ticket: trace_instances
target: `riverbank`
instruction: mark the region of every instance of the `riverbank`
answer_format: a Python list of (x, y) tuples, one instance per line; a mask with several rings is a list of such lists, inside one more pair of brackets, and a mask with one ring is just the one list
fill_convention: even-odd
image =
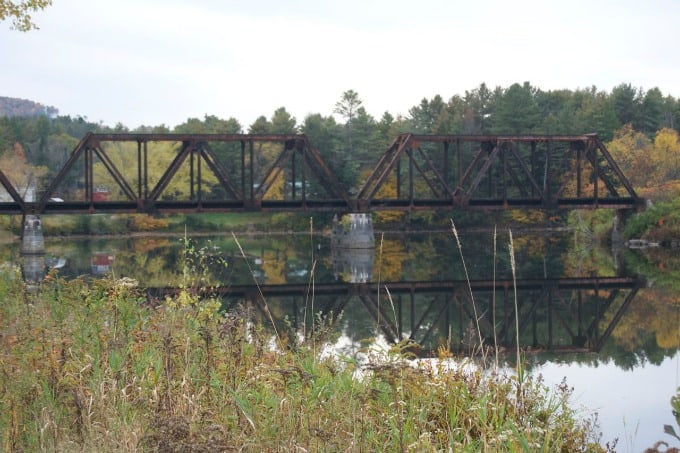
[[(141, 238), (148, 237), (166, 237), (170, 238), (183, 237), (189, 230), (192, 237), (229, 236), (234, 233), (247, 236), (309, 235), (311, 230), (312, 234), (331, 235), (332, 225), (326, 218), (317, 219), (306, 216), (283, 214), (266, 215), (261, 213), (243, 213), (239, 214), (204, 214), (208, 220), (202, 221), (195, 219), (201, 215), (196, 215), (190, 221), (184, 216), (179, 216), (156, 219), (145, 215), (114, 215), (102, 214), (94, 215), (90, 218), (86, 215), (45, 216), (42, 220), (42, 232), (46, 241), (60, 240), (65, 237), (78, 240), (93, 239), (115, 239), (123, 237)], [(542, 222), (531, 224), (508, 220), (498, 225), (458, 224), (459, 231), (469, 233), (492, 233), (499, 228), (509, 229), (518, 234), (547, 234), (570, 231), (572, 227)], [(444, 216), (440, 219), (426, 224), (411, 224), (407, 222), (392, 224), (374, 224), (374, 234), (432, 234), (450, 232), (451, 216)], [(6, 221), (5, 224), (0, 223), (0, 243), (20, 242), (20, 232), (17, 224), (11, 229)]]
[(339, 356), (327, 353), (330, 331), (321, 319), (311, 334), (300, 336), (277, 331), (261, 311), (258, 323), (251, 323), (254, 308), (244, 306), (222, 316), (217, 300), (199, 300), (188, 290), (158, 306), (150, 306), (132, 280), (67, 281), (50, 274), (37, 293), (27, 293), (21, 282), (0, 278), (2, 336), (0, 384), (4, 390), (0, 413), (0, 437), (4, 450), (51, 451), (180, 451), (283, 450), (416, 451), (530, 451), (541, 448), (551, 451), (604, 451), (596, 442), (596, 427), (569, 406), (570, 388), (566, 385), (550, 389), (523, 374), (484, 372), (470, 362), (453, 362), (444, 351), (440, 361), (418, 362), (409, 359), (407, 343), (364, 352), (354, 356)]

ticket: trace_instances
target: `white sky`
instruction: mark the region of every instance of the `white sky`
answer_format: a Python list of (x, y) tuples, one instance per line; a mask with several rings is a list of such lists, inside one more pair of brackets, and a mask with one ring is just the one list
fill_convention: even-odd
[(608, 91), (622, 82), (647, 90), (658, 86), (664, 95), (680, 96), (680, 25), (680, 0), (575, 0), (567, 1), (447, 0), (344, 0), (340, 1), (228, 0), (56, 0), (47, 10), (34, 16), (41, 30), (24, 33), (10, 30), (10, 22), (0, 23), (0, 95), (28, 99), (58, 108), (61, 114), (78, 115), (112, 126), (119, 122), (133, 129), (141, 125), (176, 125), (191, 117), (203, 118), (204, 114), (237, 118), (246, 129), (261, 114), (269, 118), (282, 105), (301, 123), (308, 113), (331, 115), (344, 90), (356, 90), (368, 112), (379, 119), (384, 111), (404, 115), (423, 98), (440, 94), (445, 100), (486, 83), (491, 88), (526, 81), (543, 90), (595, 87)]

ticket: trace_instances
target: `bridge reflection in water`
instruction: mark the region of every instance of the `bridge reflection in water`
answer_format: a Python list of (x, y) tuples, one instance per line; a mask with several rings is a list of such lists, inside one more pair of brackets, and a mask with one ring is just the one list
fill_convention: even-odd
[[(634, 300), (639, 289), (645, 285), (643, 279), (623, 277), (602, 278), (542, 279), (503, 281), (478, 280), (474, 281), (373, 283), (294, 284), (250, 286), (233, 286), (213, 289), (213, 295), (222, 297), (224, 306), (229, 310), (241, 305), (254, 308), (250, 311), (254, 320), (269, 324), (269, 312), (279, 332), (291, 329), (310, 333), (312, 320), (322, 318), (325, 325), (333, 325), (339, 335), (344, 335), (357, 344), (366, 338), (382, 335), (387, 342), (394, 343), (407, 338), (418, 344), (417, 355), (433, 356), (443, 345), (456, 354), (469, 354), (480, 350), (475, 313), (486, 346), (494, 345), (494, 334), (500, 351), (516, 349), (516, 316), (518, 321), (520, 347), (528, 352), (575, 353), (599, 351)], [(150, 298), (161, 298), (178, 290), (171, 288), (152, 288), (147, 290)]]

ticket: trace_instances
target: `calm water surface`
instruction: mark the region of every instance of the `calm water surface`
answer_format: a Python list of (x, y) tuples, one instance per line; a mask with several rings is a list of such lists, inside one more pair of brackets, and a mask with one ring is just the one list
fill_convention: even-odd
[[(563, 379), (574, 389), (573, 402), (587, 414), (597, 412), (603, 444), (618, 438), (618, 451), (642, 451), (661, 439), (677, 447), (680, 442), (662, 431), (665, 424), (680, 432), (669, 401), (680, 385), (680, 294), (675, 282), (680, 269), (677, 251), (618, 251), (589, 247), (571, 233), (514, 234), (511, 247), (508, 230), (496, 234), (459, 232), (461, 247), (451, 233), (407, 235), (396, 233), (376, 233), (376, 250), (333, 250), (328, 236), (303, 234), (190, 237), (192, 249), (212, 265), (203, 273), (210, 285), (222, 289), (225, 307), (248, 306), (254, 318), (263, 315), (248, 286), (260, 284), (276, 322), (297, 329), (298, 334), (311, 331), (314, 312), (333, 322), (332, 339), (338, 352), (350, 354), (361, 348), (361, 340), (378, 337), (384, 344), (410, 337), (422, 346), (416, 353), (425, 356), (443, 344), (459, 357), (480, 350), (475, 318), (487, 346), (496, 342), (511, 364), (516, 339), (515, 322), (519, 323), (520, 344), (533, 373), (542, 375), (549, 387), (560, 384)], [(140, 237), (136, 238), (79, 240), (46, 238), (44, 256), (22, 257), (18, 244), (6, 248), (4, 260), (23, 263), (24, 279), (39, 281), (49, 268), (57, 268), (62, 276), (109, 275), (133, 277), (152, 293), (179, 285), (186, 246), (181, 237)]]

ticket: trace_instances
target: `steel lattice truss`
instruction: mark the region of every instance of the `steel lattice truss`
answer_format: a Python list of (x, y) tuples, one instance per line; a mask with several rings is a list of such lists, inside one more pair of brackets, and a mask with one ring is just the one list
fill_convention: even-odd
[(32, 199), (23, 199), (19, 190), (0, 168), (0, 193), (7, 192), (0, 204), (0, 213), (16, 214), (123, 212), (187, 212), (279, 210), (292, 211), (316, 210), (362, 212), (377, 210), (542, 208), (605, 208), (630, 209), (640, 206), (640, 199), (597, 135), (559, 136), (515, 136), (399, 135), (382, 156), (355, 197), (351, 190), (341, 187), (335, 175), (304, 135), (180, 134), (89, 134), (81, 140), (52, 181)]
[[(362, 310), (360, 315), (353, 314), (353, 319), (369, 320), (377, 326), (387, 342), (394, 344), (408, 338), (419, 345), (418, 353), (424, 355), (434, 354), (439, 346), (448, 344), (451, 351), (458, 353), (480, 352), (477, 325), (485, 346), (498, 346), (500, 350), (514, 351), (519, 336), (520, 345), (525, 351), (562, 353), (575, 352), (597, 352), (602, 348), (632, 303), (644, 282), (640, 279), (623, 277), (591, 278), (541, 279), (510, 281), (477, 280), (442, 282), (409, 282), (346, 284), (316, 284), (314, 288), (314, 313), (309, 313), (309, 284), (262, 285), (258, 287), (234, 285), (210, 290), (210, 295), (223, 297), (229, 307), (247, 302), (253, 306), (265, 325), (273, 320), (279, 333), (286, 331), (286, 325), (299, 330), (304, 321), (323, 319), (326, 325), (334, 325), (346, 310)], [(147, 289), (149, 297), (162, 299), (167, 295), (179, 291), (173, 288)], [(285, 318), (269, 317), (272, 312), (285, 314)], [(514, 301), (515, 288), (518, 300)], [(308, 325), (305, 331), (312, 332)]]
[(148, 212), (189, 212), (275, 210), (347, 210), (350, 203), (335, 177), (304, 135), (178, 134), (87, 134), (76, 147), (63, 167), (37, 200), (22, 200), (8, 179), (0, 172), (0, 180), (14, 202), (0, 204), (5, 213), (39, 214), (43, 213)]
[(519, 208), (557, 209), (562, 208), (597, 208), (602, 207), (623, 209), (637, 207), (639, 199), (631, 185), (596, 134), (572, 136), (476, 136), (403, 134), (397, 137), (378, 163), (358, 194), (358, 203), (361, 210), (406, 208), (415, 209), (431, 209), (435, 207), (446, 207), (466, 209)]

